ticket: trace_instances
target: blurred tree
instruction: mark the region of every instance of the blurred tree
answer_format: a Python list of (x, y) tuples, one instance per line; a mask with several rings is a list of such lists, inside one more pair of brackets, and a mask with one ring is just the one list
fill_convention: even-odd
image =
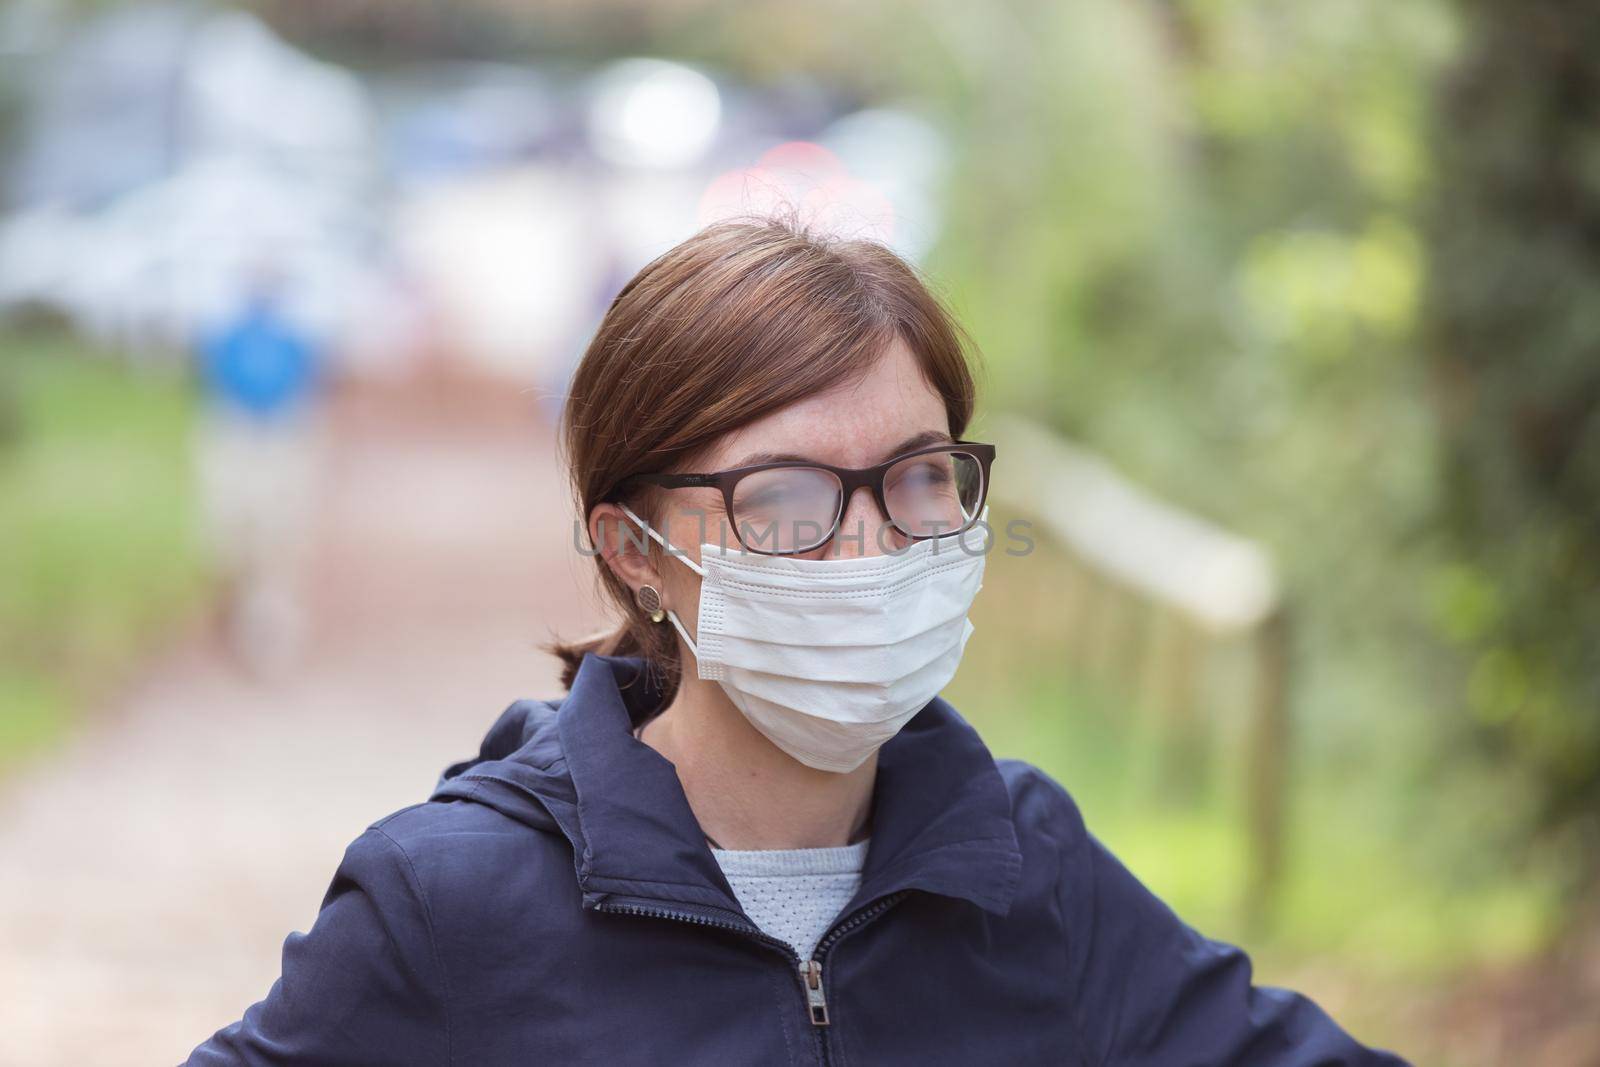
[(1453, 632), (1475, 659), (1465, 693), (1484, 738), (1521, 768), (1542, 804), (1539, 815), (1576, 847), (1562, 850), (1592, 867), (1600, 856), (1600, 299), (1600, 11), (1556, 0), (1530, 0), (1516, 5), (1476, 1), (1463, 4), (1470, 45), (1445, 85), (1436, 136), (1437, 194), (1429, 226), (1430, 284), (1427, 305), (1429, 346), (1447, 438), (1448, 520), (1466, 556), (1451, 589)]

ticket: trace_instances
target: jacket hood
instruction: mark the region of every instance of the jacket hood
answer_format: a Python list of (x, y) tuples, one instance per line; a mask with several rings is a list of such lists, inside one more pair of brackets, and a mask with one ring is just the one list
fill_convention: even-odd
[[(565, 836), (573, 846), (576, 875), (588, 908), (614, 894), (740, 911), (737, 901), (708, 846), (671, 763), (631, 733), (659, 707), (662, 694), (642, 658), (585, 655), (568, 695), (556, 701), (520, 700), (509, 706), (486, 734), (477, 757), (446, 768), (431, 799), (484, 804), (533, 829)], [(1020, 877), (1021, 861), (1009, 793), (992, 756), (968, 722), (937, 696), (880, 749), (873, 801), (873, 829), (857, 904), (907, 887), (968, 900), (997, 915), (1007, 914)]]

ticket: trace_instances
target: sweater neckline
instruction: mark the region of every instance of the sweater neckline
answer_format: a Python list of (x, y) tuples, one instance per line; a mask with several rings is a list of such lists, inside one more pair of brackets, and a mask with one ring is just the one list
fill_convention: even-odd
[(782, 849), (739, 850), (712, 848), (713, 855), (726, 874), (793, 876), (859, 874), (863, 869), (871, 837), (849, 845)]

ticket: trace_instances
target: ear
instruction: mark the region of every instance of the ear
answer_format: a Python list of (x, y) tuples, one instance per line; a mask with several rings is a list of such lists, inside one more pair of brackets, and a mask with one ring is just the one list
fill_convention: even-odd
[(661, 581), (653, 561), (651, 551), (652, 539), (614, 503), (600, 503), (589, 514), (588, 529), (590, 542), (607, 567), (635, 593), (645, 583), (661, 589)]

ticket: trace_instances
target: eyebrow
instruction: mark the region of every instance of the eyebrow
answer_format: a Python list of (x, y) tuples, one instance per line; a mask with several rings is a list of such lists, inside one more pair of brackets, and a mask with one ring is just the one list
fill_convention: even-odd
[[(955, 440), (947, 431), (927, 430), (913, 435), (903, 440), (886, 452), (884, 456), (885, 460), (922, 447), (942, 443), (950, 443)], [(816, 458), (792, 453), (781, 453), (764, 451), (750, 454), (730, 465), (731, 469), (767, 463), (786, 462), (817, 463)]]

